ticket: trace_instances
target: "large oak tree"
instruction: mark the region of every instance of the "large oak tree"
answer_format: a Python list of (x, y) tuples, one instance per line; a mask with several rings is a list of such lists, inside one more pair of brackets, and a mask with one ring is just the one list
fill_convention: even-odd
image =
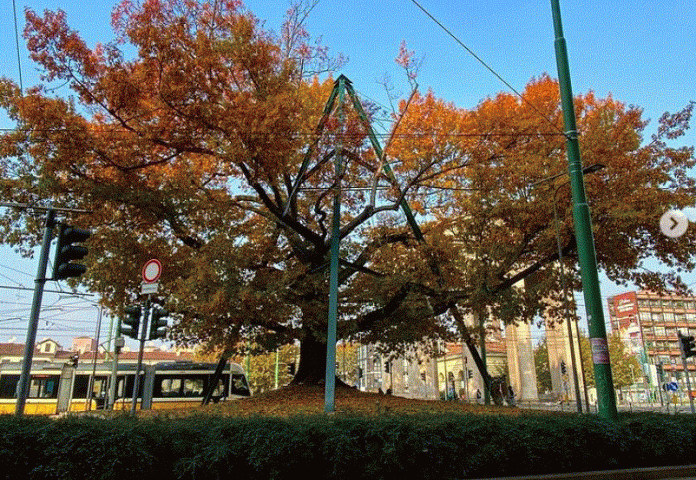
[[(322, 116), (335, 82), (324, 75), (333, 68), (325, 49), (311, 42), (300, 21), (311, 5), (291, 10), (280, 37), (265, 31), (239, 1), (146, 0), (120, 3), (113, 12), (116, 41), (90, 49), (68, 25), (62, 12), (27, 13), (26, 39), (33, 58), (44, 70), (45, 82), (67, 82), (74, 96), (63, 99), (41, 85), (22, 93), (10, 79), (0, 81), (0, 103), (18, 127), (1, 138), (2, 196), (18, 202), (87, 208), (91, 213), (71, 216), (68, 222), (92, 229), (88, 274), (80, 280), (117, 311), (138, 296), (140, 266), (155, 256), (165, 264), (161, 292), (179, 321), (175, 336), (179, 341), (202, 342), (220, 350), (251, 344), (269, 350), (297, 339), (302, 343), (297, 381), (319, 381), (324, 373), (328, 293), (328, 264), (333, 194), (340, 185), (342, 202), (339, 337), (375, 341), (396, 350), (416, 340), (446, 337), (466, 328), (461, 314), (490, 312), (505, 321), (531, 320), (540, 312), (557, 308), (560, 288), (553, 224), (553, 201), (558, 201), (564, 257), (574, 288), (579, 288), (571, 214), (563, 178), (538, 183), (567, 169), (557, 83), (545, 75), (530, 81), (521, 98), (502, 93), (467, 111), (439, 99), (431, 92), (402, 102), (385, 155), (378, 155), (358, 106), (348, 95)], [(658, 132), (646, 140), (640, 109), (589, 94), (578, 96), (575, 103), (585, 164), (602, 163), (607, 168), (587, 179), (599, 264), (614, 281), (633, 281), (646, 288), (682, 287), (677, 270), (694, 268), (694, 232), (674, 241), (659, 233), (658, 217), (668, 208), (690, 206), (696, 189), (688, 173), (694, 162), (694, 148), (672, 146), (688, 127), (693, 106), (661, 118)], [(35, 246), (40, 232), (41, 220), (16, 211), (3, 218), (0, 240), (14, 245)], [(405, 199), (420, 215), (422, 236), (408, 225), (401, 211)], [(651, 256), (676, 269), (665, 275), (642, 270), (641, 263)], [(337, 156), (344, 160), (337, 178), (333, 163)], [(534, 277), (525, 290), (513, 287)], [(384, 175), (385, 161), (395, 175)]]

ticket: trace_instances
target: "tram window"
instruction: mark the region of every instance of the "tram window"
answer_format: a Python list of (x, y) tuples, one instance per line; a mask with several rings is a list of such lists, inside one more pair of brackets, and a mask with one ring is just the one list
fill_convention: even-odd
[[(119, 376), (117, 387), (117, 397), (122, 398), (132, 398), (133, 394), (134, 386), (134, 381), (135, 375), (129, 375), (125, 376)], [(142, 373), (140, 376), (140, 387), (138, 393), (138, 398), (142, 398), (143, 386), (143, 379), (144, 377)]]
[(40, 377), (32, 377), (28, 396), (31, 398), (57, 398), (59, 376), (44, 376)]
[(98, 376), (94, 378), (93, 389), (93, 396), (99, 398), (105, 397), (107, 389), (107, 376)]
[(233, 374), (232, 376), (231, 389), (230, 393), (235, 395), (250, 396), (250, 391), (244, 376), (240, 374)]
[(203, 396), (204, 386), (204, 382), (203, 378), (190, 377), (184, 379), (183, 396)]
[(89, 379), (89, 375), (77, 375), (75, 378), (74, 383), (73, 398), (86, 399), (87, 397), (87, 392)]
[[(224, 375), (218, 380), (218, 384), (212, 394), (213, 397), (226, 397), (228, 394), (228, 389), (227, 387), (229, 383), (229, 375)], [(212, 376), (211, 379), (212, 381)]]
[(18, 375), (3, 375), (0, 379), (0, 398), (16, 398), (17, 394), (17, 388), (20, 376)]
[(174, 378), (160, 375), (156, 375), (155, 379), (155, 383), (153, 397), (177, 397), (181, 395), (182, 379), (180, 378)]

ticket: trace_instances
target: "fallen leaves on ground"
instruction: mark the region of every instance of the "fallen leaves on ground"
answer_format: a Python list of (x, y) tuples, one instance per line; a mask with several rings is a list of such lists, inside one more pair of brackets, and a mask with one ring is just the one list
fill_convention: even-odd
[[(298, 415), (314, 415), (324, 413), (324, 386), (291, 385), (240, 400), (229, 400), (223, 403), (180, 410), (138, 412), (146, 416), (163, 414), (170, 416), (184, 416), (202, 413), (206, 414), (241, 417), (256, 416), (286, 417)], [(512, 407), (489, 406), (452, 401), (422, 400), (375, 393), (363, 392), (353, 388), (337, 387), (335, 391), (335, 414), (346, 414), (370, 416), (392, 414), (404, 414), (409, 415), (434, 413), (465, 413), (495, 415), (517, 415), (531, 411)]]

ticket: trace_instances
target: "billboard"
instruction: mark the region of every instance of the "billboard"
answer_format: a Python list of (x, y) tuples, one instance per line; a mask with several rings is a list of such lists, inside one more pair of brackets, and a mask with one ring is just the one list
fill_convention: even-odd
[(612, 330), (626, 329), (632, 321), (637, 321), (638, 317), (638, 306), (637, 297), (635, 292), (627, 292), (616, 296), (609, 298), (609, 307)]

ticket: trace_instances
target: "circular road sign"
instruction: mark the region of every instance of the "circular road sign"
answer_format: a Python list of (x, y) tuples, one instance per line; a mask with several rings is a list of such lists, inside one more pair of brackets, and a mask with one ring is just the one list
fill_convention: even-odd
[(142, 277), (145, 283), (154, 283), (159, 279), (162, 272), (162, 265), (160, 261), (156, 259), (152, 259), (147, 261), (143, 267), (142, 272)]

